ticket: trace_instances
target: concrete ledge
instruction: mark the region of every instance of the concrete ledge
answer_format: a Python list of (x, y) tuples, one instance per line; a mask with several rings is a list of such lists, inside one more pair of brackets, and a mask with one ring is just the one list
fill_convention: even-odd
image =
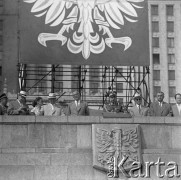
[(101, 116), (56, 116), (58, 117), (52, 116), (0, 116), (0, 124), (27, 124), (36, 123), (41, 124), (39, 123), (46, 124), (67, 124), (65, 125), (74, 124), (78, 125), (85, 124), (111, 124), (137, 124), (169, 124), (176, 125), (181, 124), (181, 118), (179, 117), (144, 117), (124, 118), (104, 118)]
[(100, 123), (100, 117), (98, 116), (68, 116), (68, 124), (95, 124)]
[(36, 119), (35, 120), (36, 123), (63, 123), (61, 124), (66, 123), (66, 125), (68, 121), (68, 117), (66, 116), (35, 116)]

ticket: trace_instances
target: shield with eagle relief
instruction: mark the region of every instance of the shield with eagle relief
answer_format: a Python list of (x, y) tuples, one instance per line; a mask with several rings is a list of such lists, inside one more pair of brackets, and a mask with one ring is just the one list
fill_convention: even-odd
[(148, 46), (147, 7), (147, 0), (22, 0), (20, 14), (21, 21), (20, 26), (21, 60), (27, 62), (35, 61), (36, 63), (67, 64), (76, 64), (119, 65), (130, 65), (137, 64), (148, 65), (149, 53)]

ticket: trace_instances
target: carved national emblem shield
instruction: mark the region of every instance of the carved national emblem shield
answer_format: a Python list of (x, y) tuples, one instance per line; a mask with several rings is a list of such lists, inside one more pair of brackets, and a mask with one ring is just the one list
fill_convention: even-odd
[(141, 148), (140, 133), (139, 125), (123, 124), (112, 125), (106, 124), (102, 124), (100, 125), (93, 125), (92, 131), (93, 130), (92, 136), (93, 134), (93, 167), (107, 172), (109, 171), (109, 166), (110, 162), (114, 159), (116, 159), (117, 163), (119, 163), (123, 157), (127, 157), (127, 159), (124, 164), (124, 170), (129, 171), (132, 166), (133, 161), (134, 162), (141, 162), (141, 151), (140, 153)]

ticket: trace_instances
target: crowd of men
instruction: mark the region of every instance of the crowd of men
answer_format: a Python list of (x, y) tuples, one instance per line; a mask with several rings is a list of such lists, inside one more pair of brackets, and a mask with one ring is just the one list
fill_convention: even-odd
[(29, 107), (26, 103), (26, 92), (24, 91), (20, 91), (16, 100), (8, 102), (8, 98), (6, 94), (3, 93), (0, 97), (0, 115), (23, 115), (50, 116), (56, 116), (75, 115), (89, 115), (89, 109), (87, 103), (80, 100), (80, 94), (78, 91), (74, 91), (72, 94), (74, 101), (68, 105), (69, 106), (65, 109), (57, 102), (57, 98), (55, 93), (49, 93), (48, 97), (48, 101), (49, 101), (47, 104), (43, 105), (43, 100), (41, 97), (37, 97), (33, 102), (32, 104), (33, 108), (31, 110)]
[[(63, 116), (67, 115), (84, 116), (89, 116), (89, 110), (87, 102), (81, 101), (81, 96), (78, 91), (74, 91), (72, 94), (74, 100), (70, 103), (66, 109), (57, 102), (57, 98), (55, 93), (49, 93), (48, 98), (49, 102), (43, 106), (43, 100), (41, 97), (37, 97), (32, 104), (33, 108), (31, 110), (26, 103), (26, 92), (21, 90), (16, 100), (8, 102), (8, 97), (3, 93), (0, 97), (0, 115), (20, 115), (53, 116)], [(127, 113), (134, 117), (134, 116), (138, 117), (145, 116), (181, 116), (181, 94), (179, 93), (175, 94), (175, 99), (176, 103), (172, 106), (168, 103), (164, 102), (164, 93), (162, 92), (157, 93), (157, 99), (155, 102), (151, 103), (149, 108), (141, 104), (143, 99), (141, 93), (135, 93), (134, 98), (135, 105), (130, 108), (123, 106), (117, 99), (117, 93), (114, 91), (109, 94), (108, 101), (104, 104), (103, 111), (111, 113)]]

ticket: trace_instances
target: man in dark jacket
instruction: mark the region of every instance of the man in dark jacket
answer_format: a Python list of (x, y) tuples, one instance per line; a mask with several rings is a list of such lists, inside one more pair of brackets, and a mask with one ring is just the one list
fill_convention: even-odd
[(79, 92), (77, 91), (75, 91), (72, 93), (74, 101), (68, 105), (67, 114), (68, 115), (84, 116), (88, 116), (89, 114), (89, 110), (87, 102), (81, 101), (80, 98), (81, 97)]
[(157, 95), (157, 101), (152, 103), (151, 104), (149, 110), (149, 115), (152, 116), (172, 116), (172, 110), (171, 105), (163, 101), (164, 97), (164, 93), (162, 92), (158, 92)]

